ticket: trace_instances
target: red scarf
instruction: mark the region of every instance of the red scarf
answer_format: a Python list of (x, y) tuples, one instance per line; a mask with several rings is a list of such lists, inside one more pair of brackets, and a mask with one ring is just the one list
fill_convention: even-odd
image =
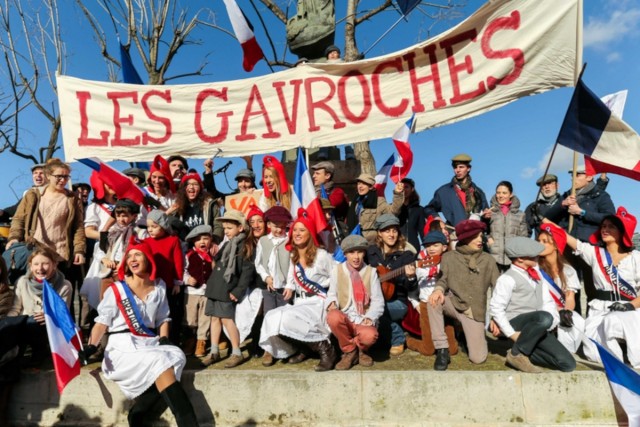
[(204, 251), (194, 247), (194, 251), (205, 261), (209, 262), (210, 263), (212, 262), (212, 258), (210, 252), (207, 250)]
[(365, 286), (359, 273), (359, 270), (357, 270), (347, 263), (346, 265), (349, 272), (353, 288), (354, 300), (358, 314), (362, 316), (365, 312), (364, 307), (369, 305), (369, 295), (367, 295)]
[(507, 215), (510, 209), (512, 202), (513, 201), (509, 201), (504, 204), (500, 205), (500, 208), (502, 212), (505, 216)]

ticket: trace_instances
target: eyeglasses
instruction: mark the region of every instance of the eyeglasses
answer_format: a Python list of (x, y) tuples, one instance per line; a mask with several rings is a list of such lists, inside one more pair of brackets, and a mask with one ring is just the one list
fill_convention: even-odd
[(52, 177), (56, 179), (56, 181), (63, 181), (67, 180), (71, 178), (71, 175), (51, 175)]

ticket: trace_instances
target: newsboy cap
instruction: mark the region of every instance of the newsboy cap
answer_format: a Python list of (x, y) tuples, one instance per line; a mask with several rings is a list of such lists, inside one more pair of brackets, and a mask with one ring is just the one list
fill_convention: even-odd
[(246, 227), (246, 219), (242, 212), (235, 210), (230, 209), (225, 211), (224, 215), (221, 217), (215, 218), (214, 222), (233, 222), (237, 223), (243, 227)]
[(212, 236), (212, 227), (209, 225), (199, 225), (195, 227), (188, 233), (188, 234), (185, 239), (187, 241), (194, 239), (202, 235), (207, 235)]
[(357, 235), (349, 235), (343, 239), (340, 245), (343, 253), (346, 253), (357, 250), (367, 250), (369, 245), (367, 240), (363, 236)]
[(375, 179), (372, 175), (364, 173), (358, 176), (357, 181), (359, 181), (371, 186), (374, 186), (375, 184)]
[(463, 153), (461, 153), (457, 155), (453, 157), (452, 157), (451, 161), (454, 162), (460, 162), (469, 163), (472, 161), (472, 157), (467, 154)]
[(547, 174), (537, 179), (536, 184), (537, 186), (541, 186), (547, 183), (552, 182), (557, 182), (558, 180), (557, 176), (553, 174)]
[(329, 173), (333, 174), (335, 170), (335, 167), (332, 162), (328, 161), (322, 161), (315, 164), (310, 168), (313, 170), (324, 169)]
[(447, 245), (447, 239), (443, 232), (436, 230), (434, 230), (429, 232), (425, 235), (423, 239), (422, 244), (424, 246), (434, 243), (440, 243), (444, 245)]
[(486, 229), (486, 225), (484, 222), (477, 220), (469, 219), (459, 222), (455, 227), (456, 236), (460, 242), (461, 241), (477, 236), (478, 234)]
[(391, 226), (399, 226), (399, 219), (395, 215), (388, 213), (381, 215), (377, 217), (374, 224), (374, 228), (377, 230), (381, 230)]
[(515, 237), (511, 237), (506, 240), (505, 247), (505, 253), (509, 258), (530, 257), (537, 257), (544, 249), (544, 245), (535, 240), (534, 240), (527, 237), (517, 236)]

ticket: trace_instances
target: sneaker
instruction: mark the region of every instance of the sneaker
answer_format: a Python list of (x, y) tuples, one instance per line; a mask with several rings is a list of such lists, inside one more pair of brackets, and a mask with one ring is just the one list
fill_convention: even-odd
[(357, 348), (352, 351), (343, 354), (341, 359), (335, 366), (335, 370), (348, 370), (358, 362), (358, 350)]
[(373, 366), (374, 362), (371, 356), (367, 354), (363, 351), (359, 349), (359, 355), (358, 362), (361, 366), (365, 367), (369, 367)]
[(231, 356), (228, 360), (226, 364), (225, 362), (224, 368), (233, 368), (237, 366), (238, 366), (244, 362), (244, 360), (243, 356), (239, 355), (231, 355)]
[(510, 348), (507, 353), (506, 359), (506, 363), (512, 367), (523, 372), (530, 373), (540, 373), (544, 371), (542, 369), (532, 364), (529, 358), (525, 355), (521, 353), (517, 355), (513, 355)]
[(210, 353), (206, 358), (201, 361), (201, 365), (204, 367), (207, 367), (219, 361), (220, 361), (221, 358), (219, 353)]
[(390, 353), (389, 351), (390, 356), (399, 356), (404, 352), (405, 348), (404, 343), (396, 346), (392, 346), (390, 349)]
[(434, 370), (441, 371), (446, 371), (450, 362), (450, 357), (448, 348), (441, 349), (436, 349), (436, 358), (434, 364)]
[(196, 338), (194, 337), (188, 337), (184, 342), (182, 348), (183, 351), (186, 356), (190, 356), (193, 355), (196, 348)]
[(206, 355), (206, 340), (197, 340), (196, 348), (194, 353), (196, 357), (202, 357)]
[(275, 360), (272, 355), (268, 352), (265, 352), (262, 357), (262, 364), (264, 367), (268, 367), (272, 366), (275, 362)]

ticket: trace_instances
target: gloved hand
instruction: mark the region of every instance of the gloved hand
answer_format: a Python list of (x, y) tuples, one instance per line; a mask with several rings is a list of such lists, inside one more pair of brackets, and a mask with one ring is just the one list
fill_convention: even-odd
[(572, 317), (573, 313), (571, 310), (561, 309), (563, 310), (559, 310), (560, 324), (561, 326), (566, 327), (571, 327), (574, 325)]
[(87, 345), (82, 349), (78, 351), (78, 354), (81, 365), (85, 366), (89, 363), (89, 359), (91, 356), (97, 352), (97, 347), (94, 345)]
[(634, 311), (635, 307), (629, 302), (621, 302), (617, 301), (612, 304), (609, 308), (612, 311)]
[(173, 345), (173, 344), (168, 337), (164, 336), (162, 337), (160, 337), (159, 342), (160, 345)]

